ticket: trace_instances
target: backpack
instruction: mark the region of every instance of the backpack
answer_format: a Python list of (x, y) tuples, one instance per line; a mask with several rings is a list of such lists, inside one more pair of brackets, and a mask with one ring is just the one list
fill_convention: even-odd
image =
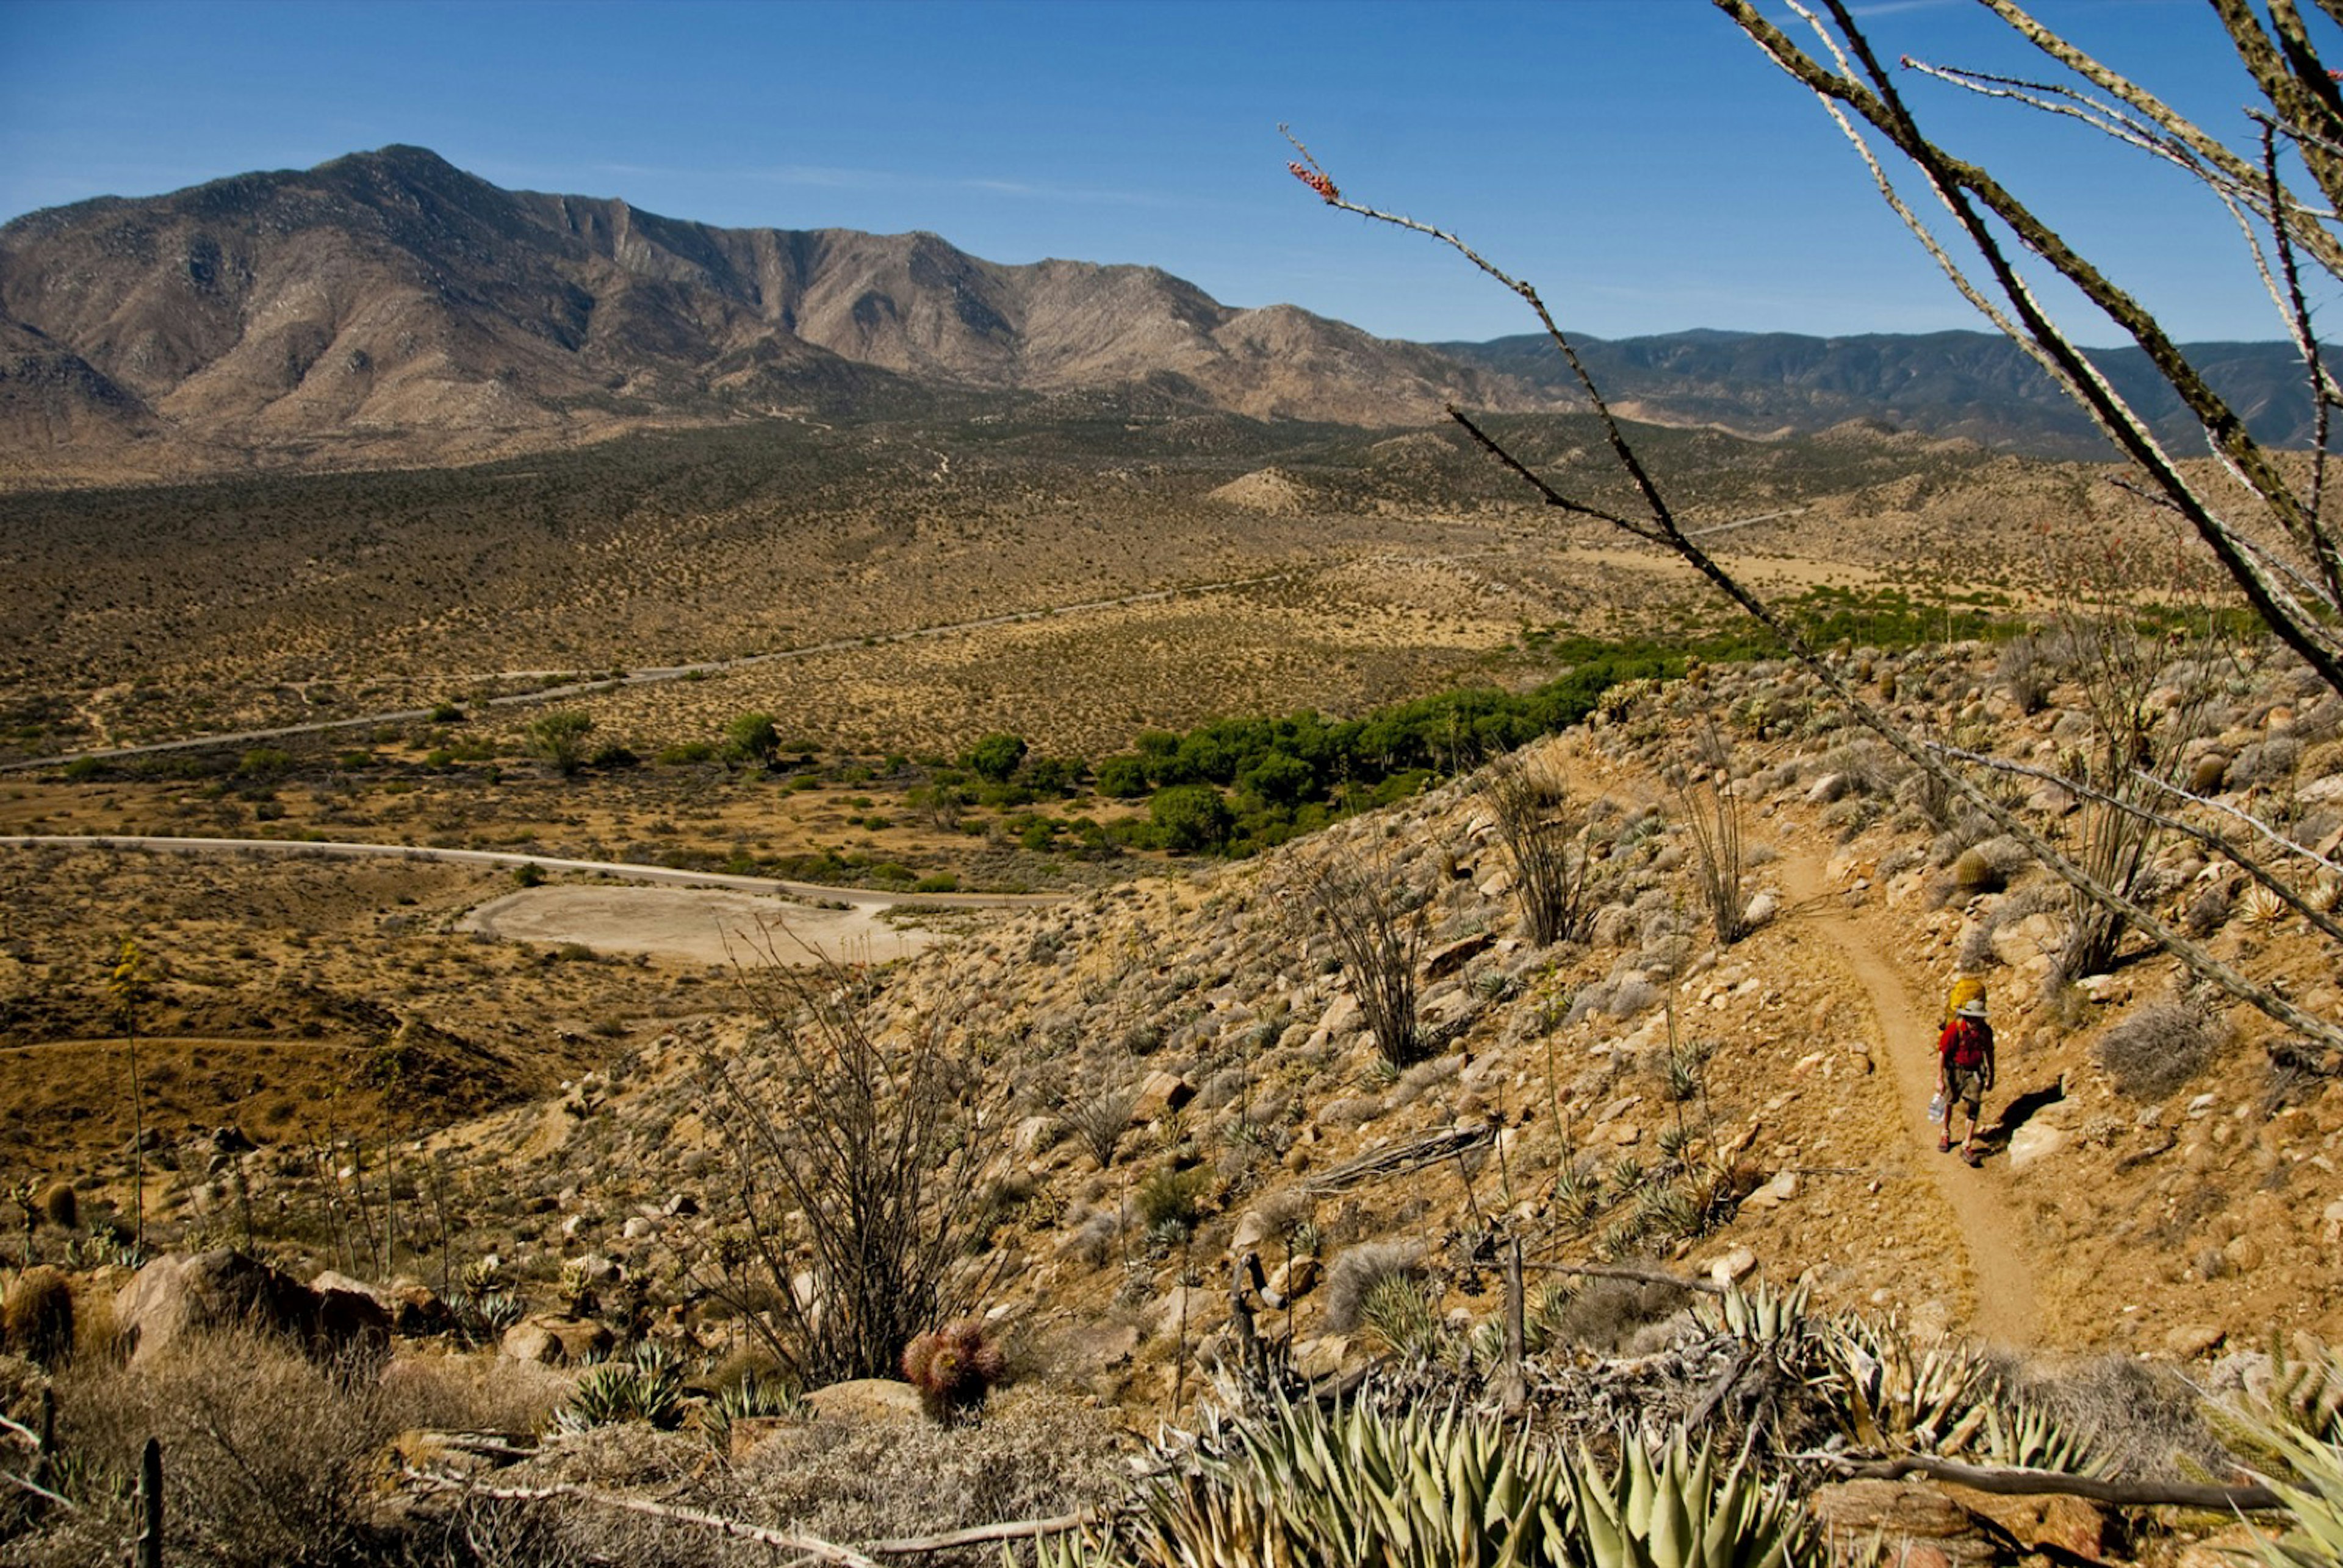
[(1980, 1021), (1956, 1019), (1952, 1025), (1953, 1040), (1946, 1057), (1951, 1065), (1966, 1069), (1981, 1067), (1986, 1060), (1992, 1040), (1990, 1026)]
[(1963, 1006), (1971, 1001), (1983, 1000), (1986, 993), (1985, 982), (1980, 976), (1965, 975), (1956, 978), (1952, 985), (1944, 1008), (1941, 1023), (1947, 1024), (1952, 1022)]

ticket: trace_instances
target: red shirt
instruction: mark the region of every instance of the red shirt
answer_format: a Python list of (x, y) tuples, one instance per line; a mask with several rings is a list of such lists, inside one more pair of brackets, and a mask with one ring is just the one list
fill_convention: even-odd
[(1993, 1046), (1993, 1034), (1990, 1026), (1980, 1020), (1956, 1017), (1942, 1031), (1938, 1044), (1939, 1056), (1949, 1065), (1966, 1068), (1980, 1067), (1990, 1059)]

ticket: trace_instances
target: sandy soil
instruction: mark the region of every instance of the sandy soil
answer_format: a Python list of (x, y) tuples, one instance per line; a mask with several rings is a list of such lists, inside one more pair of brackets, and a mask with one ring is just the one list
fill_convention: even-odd
[(628, 887), (548, 886), (516, 891), (482, 905), (465, 917), (458, 927), (513, 940), (556, 945), (578, 943), (600, 952), (648, 953), (657, 957), (714, 964), (738, 961), (751, 967), (771, 961), (798, 962), (809, 951), (830, 960), (882, 962), (920, 951), (938, 939), (930, 930), (890, 923), (878, 907), (823, 908), (780, 900), (709, 890)]

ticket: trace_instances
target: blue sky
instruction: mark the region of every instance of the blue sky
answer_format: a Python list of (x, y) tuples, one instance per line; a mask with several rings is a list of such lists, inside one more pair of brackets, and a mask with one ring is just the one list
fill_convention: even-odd
[[(1533, 327), (1517, 302), (1426, 241), (1325, 210), (1287, 175), (1277, 123), (1289, 120), (1353, 196), (1458, 227), (1498, 261), (1536, 281), (1567, 327), (1608, 337), (1703, 327), (1836, 334), (1980, 326), (1906, 236), (1827, 119), (1703, 0), (1547, 0), (1543, 4), (335, 4), (0, 0), (0, 217), (103, 194), (147, 195), (248, 169), (296, 167), (397, 141), (421, 145), (502, 186), (624, 197), (647, 210), (724, 225), (933, 230), (977, 255), (1011, 263), (1052, 256), (1160, 265), (1235, 306), (1291, 302), (1391, 337), (1476, 339)], [(1957, 150), (1986, 160), (2189, 337), (2269, 337), (2277, 327), (2216, 206), (2180, 177), (2066, 126), (1915, 82)], [(2220, 131), (2239, 126), (2244, 82), (2200, 0), (2041, 0), (2036, 11)], [(2042, 65), (1968, 0), (1875, 0), (1865, 13), (1882, 53), (2041, 74)]]

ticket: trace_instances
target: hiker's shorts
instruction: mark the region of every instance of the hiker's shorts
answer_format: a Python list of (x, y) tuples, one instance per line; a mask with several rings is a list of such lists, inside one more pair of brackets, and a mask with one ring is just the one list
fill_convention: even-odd
[(1967, 1067), (1947, 1062), (1946, 1069), (1946, 1081), (1948, 1102), (1961, 1105), (1969, 1118), (1975, 1120), (1979, 1115), (1986, 1075), (1982, 1064)]

